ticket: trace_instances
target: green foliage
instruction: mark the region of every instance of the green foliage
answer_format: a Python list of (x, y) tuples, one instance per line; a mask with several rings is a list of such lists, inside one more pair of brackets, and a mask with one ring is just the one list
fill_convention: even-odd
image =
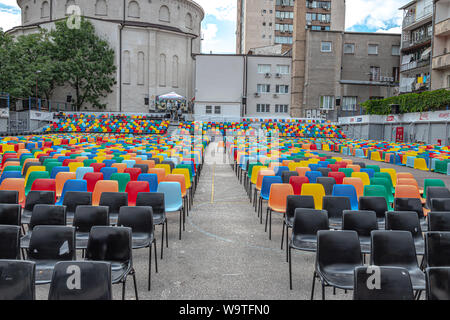
[(387, 115), (391, 113), (391, 105), (396, 104), (400, 105), (400, 112), (403, 113), (420, 112), (435, 111), (444, 109), (450, 105), (450, 91), (443, 89), (440, 90), (430, 91), (419, 93), (411, 93), (379, 100), (369, 100), (361, 104), (368, 114)]

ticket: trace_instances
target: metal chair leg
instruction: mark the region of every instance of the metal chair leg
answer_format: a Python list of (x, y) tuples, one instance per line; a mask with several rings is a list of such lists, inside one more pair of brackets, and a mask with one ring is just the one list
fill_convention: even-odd
[(166, 232), (166, 248), (168, 248), (168, 222), (167, 217), (165, 222)]
[(151, 289), (151, 272), (152, 256), (152, 244), (150, 244), (149, 247), (149, 259), (148, 276), (148, 291), (152, 290)]
[(125, 295), (126, 281), (126, 277), (125, 277), (122, 282), (123, 286), (122, 284), (122, 300), (125, 300)]
[(292, 266), (291, 251), (291, 247), (290, 247), (286, 250), (288, 250), (289, 260), (289, 278), (290, 286), (290, 290), (292, 290)]
[(312, 286), (311, 295), (311, 299), (309, 300), (314, 300), (314, 295), (315, 285), (316, 277), (316, 273), (314, 270), (313, 277)]
[(286, 223), (285, 225), (285, 220), (283, 216), (283, 225), (282, 230), (281, 245), (281, 250), (283, 250), (284, 240), (285, 227)]
[(154, 239), (153, 244), (154, 244), (154, 248), (155, 262), (155, 270), (157, 274), (158, 272), (157, 256), (157, 246), (156, 239)]
[(133, 269), (133, 280), (134, 284), (135, 294), (136, 301), (138, 301), (139, 300), (138, 295), (137, 284), (135, 271)]
[(165, 223), (163, 223), (162, 226), (162, 230), (161, 245), (161, 260), (163, 260), (164, 242), (164, 237), (165, 229), (164, 231), (165, 225)]

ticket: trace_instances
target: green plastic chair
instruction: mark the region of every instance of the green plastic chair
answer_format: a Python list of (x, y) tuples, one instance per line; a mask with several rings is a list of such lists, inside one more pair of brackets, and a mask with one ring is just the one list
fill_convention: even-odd
[(91, 165), (92, 164), (97, 162), (96, 160), (90, 159), (86, 159), (88, 160), (84, 160), (83, 163), (84, 167), (90, 167)]
[(325, 160), (327, 161), (331, 164), (334, 164), (338, 161), (335, 159), (329, 159)]
[(127, 184), (131, 181), (131, 178), (129, 173), (113, 173), (110, 178), (110, 180), (113, 180), (118, 181), (119, 188), (119, 192), (125, 192)]
[(63, 166), (62, 162), (55, 161), (57, 162), (51, 162), (47, 164), (46, 165), (46, 171), (51, 175), (53, 168), (60, 166)]
[(377, 165), (368, 165), (367, 164), (366, 169), (373, 169), (375, 173), (379, 173), (380, 171), (380, 167)]
[(43, 166), (47, 166), (49, 164), (54, 162), (58, 162), (58, 160), (54, 158), (47, 158), (49, 159), (45, 159), (43, 163)]
[(31, 155), (28, 155), (21, 157), (20, 162), (20, 164), (22, 167), (26, 159), (33, 158), (34, 158), (33, 155), (29, 154)]
[(346, 176), (347, 177), (352, 177), (352, 173), (355, 171), (351, 168), (341, 168), (340, 167), (339, 172), (343, 172)]
[[(364, 197), (384, 197), (386, 200), (387, 204), (390, 204), (388, 194), (385, 187), (381, 185), (366, 185), (364, 188)], [(388, 205), (388, 208), (390, 212), (392, 209), (390, 205)]]
[(125, 160), (124, 159), (123, 157), (113, 157), (115, 158), (111, 159), (115, 161), (115, 163), (121, 163)]
[(22, 171), (22, 167), (20, 166), (8, 166), (4, 168), (3, 172), (14, 171), (20, 171), (20, 172)]
[[(389, 181), (390, 185), (390, 189), (393, 194), (395, 193), (395, 186), (394, 188), (392, 178), (390, 174), (386, 172), (379, 172), (374, 174), (374, 178), (385, 178)], [(386, 189), (389, 190), (389, 188)]]
[[(385, 187), (386, 191), (391, 190), (391, 183), (387, 178), (383, 177), (375, 177), (370, 179), (370, 185), (380, 185)], [(388, 201), (389, 203), (393, 203), (394, 201), (394, 196), (392, 192), (387, 192), (388, 197)]]
[(28, 178), (27, 183), (25, 187), (25, 196), (27, 196), (31, 189), (33, 182), (38, 179), (50, 179), (50, 175), (49, 172), (45, 171), (33, 171), (35, 172), (31, 172)]
[(193, 177), (192, 169), (191, 165), (181, 164), (180, 164), (175, 167), (177, 168), (184, 169), (188, 169), (189, 171), (190, 179), (192, 183)]
[(445, 182), (440, 179), (425, 179), (424, 182), (424, 187), (423, 198), (426, 198), (426, 192), (428, 187), (446, 187)]

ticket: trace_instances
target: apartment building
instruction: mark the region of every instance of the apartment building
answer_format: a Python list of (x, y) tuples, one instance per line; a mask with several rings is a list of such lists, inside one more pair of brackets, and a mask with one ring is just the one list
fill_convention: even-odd
[(419, 92), (430, 90), (431, 76), (432, 40), (433, 36), (433, 0), (415, 0), (400, 8), (403, 12), (402, 35), (401, 55), (400, 78), (400, 93)]
[(434, 31), (432, 67), (431, 85), (431, 89), (434, 90), (445, 88), (450, 90), (450, 0), (435, 0), (434, 19)]
[[(292, 49), (294, 40), (295, 0), (238, 0), (237, 11), (237, 28), (236, 32), (237, 50), (237, 54), (246, 54), (250, 51), (254, 52), (257, 48), (275, 45), (282, 45), (282, 54)], [(319, 1), (307, 0), (301, 7), (301, 13), (307, 21), (302, 26), (315, 31), (324, 31), (335, 30), (344, 31), (345, 27), (345, 0), (329, 0)]]

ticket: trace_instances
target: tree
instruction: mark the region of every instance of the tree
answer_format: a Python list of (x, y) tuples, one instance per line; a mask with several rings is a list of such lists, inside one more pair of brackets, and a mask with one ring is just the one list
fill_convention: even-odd
[(18, 63), (19, 55), (15, 47), (12, 37), (0, 30), (0, 92), (7, 92), (14, 96), (20, 96), (23, 89), (20, 80), (20, 78), (16, 76), (21, 72), (20, 68), (20, 64)]
[(112, 92), (112, 87), (116, 83), (115, 78), (116, 67), (114, 64), (114, 52), (109, 46), (107, 42), (96, 35), (94, 27), (90, 22), (82, 18), (79, 29), (70, 29), (67, 25), (67, 20), (56, 22), (56, 29), (50, 32), (53, 48), (52, 55), (55, 61), (58, 61), (57, 67), (57, 73), (61, 76), (59, 80), (59, 85), (69, 84), (75, 90), (75, 99), (74, 104), (79, 111), (86, 102), (95, 107), (103, 108), (107, 105), (100, 103), (101, 97), (106, 97), (108, 93)]

